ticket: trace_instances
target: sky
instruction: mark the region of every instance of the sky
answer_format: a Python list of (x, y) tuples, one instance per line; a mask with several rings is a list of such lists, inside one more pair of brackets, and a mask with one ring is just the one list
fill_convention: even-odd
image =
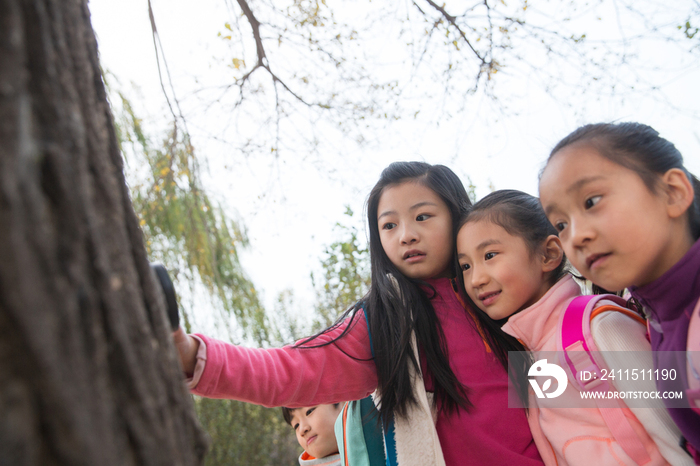
[[(657, 89), (632, 95), (612, 92), (604, 95), (572, 90), (552, 99), (528, 73), (505, 73), (498, 91), (511, 100), (497, 104), (478, 92), (469, 102), (467, 111), (453, 118), (441, 118), (439, 108), (423, 104), (420, 118), (399, 120), (385, 125), (380, 135), (362, 146), (330, 132), (322, 148), (324, 153), (313, 156), (292, 145), (279, 157), (264, 150), (244, 158), (235, 146), (220, 141), (227, 127), (221, 123), (231, 117), (225, 109), (196, 105), (197, 87), (231, 80), (222, 64), (231, 51), (219, 35), (231, 19), (224, 2), (195, 2), (191, 0), (152, 0), (154, 15), (175, 92), (182, 106), (198, 154), (207, 154), (202, 170), (206, 185), (231, 215), (243, 224), (251, 241), (240, 260), (270, 310), (280, 290), (293, 289), (301, 312), (315, 300), (309, 273), (318, 270), (324, 247), (337, 239), (336, 221), (354, 226), (364, 233), (366, 229), (362, 219), (364, 200), (384, 167), (395, 160), (418, 160), (449, 165), (466, 183), (474, 183), (478, 198), (495, 189), (518, 189), (537, 196), (537, 176), (552, 146), (580, 124), (603, 121), (637, 121), (650, 124), (683, 152), (688, 169), (700, 174), (700, 132), (698, 125), (700, 61), (679, 53), (676, 47), (664, 41), (634, 44), (639, 69), (611, 65), (611, 73), (635, 73), (656, 84)], [(89, 6), (97, 38), (102, 67), (114, 76), (129, 94), (155, 133), (165, 125), (169, 115), (159, 77), (146, 0), (90, 0)], [(631, 30), (608, 9), (594, 13), (611, 19), (583, 16), (578, 20), (591, 38), (602, 42)], [(400, 33), (389, 27), (377, 41), (376, 58), (390, 63), (401, 45), (391, 42)], [(350, 19), (366, 2), (346, 1), (337, 5), (338, 13)], [(241, 126), (253, 139), (260, 129), (252, 122)], [(356, 213), (351, 221), (343, 216), (347, 205)], [(556, 9), (557, 2), (540, 2), (546, 8)], [(391, 65), (384, 67), (385, 73), (395, 72)], [(532, 62), (543, 59), (533, 53)]]

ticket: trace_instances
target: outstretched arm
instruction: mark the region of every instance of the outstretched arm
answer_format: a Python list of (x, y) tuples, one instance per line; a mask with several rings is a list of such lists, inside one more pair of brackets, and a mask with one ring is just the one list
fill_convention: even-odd
[[(188, 336), (191, 340), (184, 340), (180, 352), (185, 370), (190, 369), (195, 375), (191, 390), (194, 394), (211, 398), (229, 398), (269, 406), (281, 406), (296, 407), (332, 403), (363, 398), (373, 392), (377, 385), (376, 369), (371, 354), (369, 338), (364, 313), (359, 312), (354, 318), (302, 347), (290, 346), (272, 349), (246, 348), (215, 340), (202, 335), (197, 335), (201, 342), (193, 342), (194, 337)], [(349, 326), (348, 332), (335, 342), (329, 343), (340, 335)]]

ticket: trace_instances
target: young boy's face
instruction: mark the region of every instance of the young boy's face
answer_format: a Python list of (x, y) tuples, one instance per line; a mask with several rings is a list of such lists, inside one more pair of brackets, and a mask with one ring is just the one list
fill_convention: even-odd
[(304, 407), (291, 410), (291, 424), (295, 431), (298, 442), (305, 450), (310, 455), (316, 458), (322, 458), (338, 452), (338, 448), (334, 430), (334, 425), (337, 417), (341, 409), (341, 405), (326, 404), (312, 407)]

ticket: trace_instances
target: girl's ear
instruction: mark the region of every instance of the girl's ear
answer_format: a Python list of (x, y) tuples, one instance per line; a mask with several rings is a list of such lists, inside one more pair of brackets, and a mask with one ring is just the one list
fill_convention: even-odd
[(677, 218), (684, 215), (694, 200), (694, 191), (693, 186), (687, 175), (682, 169), (676, 168), (672, 168), (663, 174), (661, 178), (665, 192), (667, 196), (667, 209), (668, 215), (672, 218)]
[(542, 264), (542, 272), (547, 273), (553, 271), (561, 264), (564, 256), (563, 248), (559, 237), (555, 235), (549, 235), (544, 242)]

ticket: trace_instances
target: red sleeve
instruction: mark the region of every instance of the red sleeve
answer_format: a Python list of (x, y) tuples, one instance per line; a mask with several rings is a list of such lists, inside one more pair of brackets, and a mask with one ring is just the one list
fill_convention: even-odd
[[(228, 398), (263, 405), (268, 407), (279, 406), (295, 407), (310, 406), (360, 399), (372, 393), (377, 387), (376, 369), (371, 355), (369, 335), (364, 313), (359, 311), (352, 321), (348, 320), (336, 328), (303, 347), (286, 346), (282, 348), (266, 349), (244, 348), (199, 335), (206, 344), (206, 362), (201, 378), (191, 392), (197, 395), (212, 398)], [(332, 340), (343, 332), (348, 325), (349, 331), (338, 340), (325, 346), (316, 346)]]

